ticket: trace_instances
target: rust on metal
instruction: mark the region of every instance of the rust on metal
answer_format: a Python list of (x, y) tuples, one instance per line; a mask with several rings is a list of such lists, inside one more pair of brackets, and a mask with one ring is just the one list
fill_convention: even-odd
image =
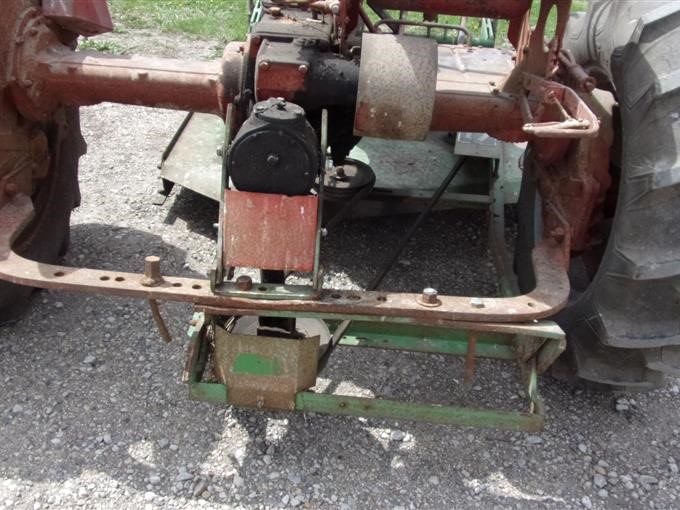
[(559, 61), (566, 71), (567, 77), (571, 79), (581, 92), (591, 93), (597, 86), (597, 79), (587, 73), (577, 61), (572, 53), (569, 49), (562, 48), (559, 53)]
[(541, 195), (549, 206), (544, 208), (543, 218), (544, 236), (551, 236), (558, 241), (564, 237), (568, 237), (572, 251), (582, 251), (593, 243), (593, 229), (602, 214), (602, 209), (612, 182), (610, 171), (610, 151), (614, 136), (612, 117), (615, 100), (611, 93), (601, 90), (597, 90), (582, 96), (582, 100), (588, 103), (588, 108), (594, 112), (598, 119), (600, 126), (597, 136), (575, 140), (570, 145), (559, 139), (536, 139), (532, 144), (531, 155), (526, 169), (536, 178)]
[(528, 294), (505, 298), (485, 298), (485, 308), (477, 309), (471, 305), (469, 296), (440, 296), (441, 306), (434, 308), (421, 307), (416, 300), (418, 294), (403, 293), (365, 292), (325, 289), (320, 292), (318, 299), (300, 300), (267, 300), (230, 297), (211, 293), (209, 280), (165, 276), (162, 284), (156, 287), (145, 287), (140, 284), (141, 274), (60, 266), (40, 263), (23, 258), (11, 250), (11, 241), (31, 218), (33, 210), (30, 198), (18, 193), (0, 211), (4, 220), (0, 225), (0, 278), (21, 285), (131, 297), (189, 302), (199, 306), (220, 308), (226, 315), (231, 310), (248, 310), (250, 314), (265, 314), (269, 312), (309, 312), (327, 315), (338, 314), (350, 317), (369, 316), (388, 321), (396, 318), (433, 323), (455, 321), (512, 322), (533, 320), (552, 316), (566, 304), (569, 293), (569, 283), (566, 271), (568, 261), (564, 253), (564, 246), (551, 239), (544, 239), (533, 250), (532, 257), (537, 286)]
[(229, 403), (241, 406), (294, 411), (296, 393), (314, 386), (316, 382), (318, 351), (320, 338), (317, 336), (298, 339), (235, 334), (229, 333), (223, 328), (216, 326), (214, 344), (214, 371), (219, 381), (227, 386)]
[(112, 31), (113, 29), (113, 24), (108, 7), (107, 0), (90, 0), (86, 1), (78, 0), (42, 0), (42, 7), (44, 15), (48, 18), (53, 20), (61, 26), (76, 33), (86, 36), (91, 36)]
[(151, 287), (159, 285), (163, 282), (163, 279), (160, 268), (160, 258), (156, 256), (148, 256), (145, 258), (144, 277), (140, 283), (144, 286)]
[(160, 310), (158, 303), (155, 299), (149, 299), (149, 303), (153, 318), (156, 324), (163, 339), (168, 343), (172, 342), (172, 337), (162, 316)]
[(317, 230), (318, 196), (296, 196), (288, 197), (283, 195), (226, 190), (225, 195), (223, 247), (224, 252), (223, 261), (226, 267), (249, 267), (263, 269), (310, 272), (314, 267), (314, 256)]
[(506, 50), (491, 48), (466, 47), (457, 45), (438, 45), (438, 68), (435, 98), (430, 131), (485, 132), (504, 141), (525, 141), (529, 136), (522, 131), (523, 118), (521, 113), (518, 93), (494, 93), (495, 86), (490, 83), (501, 83), (513, 69), (512, 53)]
[(240, 43), (229, 43), (221, 60), (204, 62), (148, 57), (110, 55), (88, 51), (75, 51), (61, 42), (36, 9), (27, 11), (21, 19), (16, 32), (23, 42), (15, 50), (12, 61), (11, 73), (14, 80), (11, 91), (15, 104), (23, 115), (33, 120), (46, 120), (58, 105), (90, 105), (105, 101), (129, 104), (212, 113), (223, 117), (226, 106), (238, 94), (243, 56)]

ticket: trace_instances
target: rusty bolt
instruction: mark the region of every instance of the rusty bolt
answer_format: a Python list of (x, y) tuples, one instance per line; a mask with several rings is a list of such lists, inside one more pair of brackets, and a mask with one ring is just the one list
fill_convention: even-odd
[(12, 182), (8, 182), (4, 187), (4, 193), (9, 197), (13, 197), (18, 191), (18, 187), (16, 183)]
[(236, 278), (236, 286), (239, 290), (244, 291), (251, 291), (253, 284), (251, 277), (246, 275), (242, 275)]
[(436, 304), (438, 297), (438, 293), (436, 289), (430, 287), (423, 289), (422, 294), (422, 301), (428, 304)]
[(485, 307), (485, 304), (482, 298), (474, 297), (470, 299), (470, 304), (472, 307), (480, 309)]
[(417, 299), (417, 301), (420, 305), (428, 307), (436, 307), (441, 305), (441, 302), (438, 297), (438, 293), (436, 289), (430, 287), (423, 289), (421, 294)]
[(160, 258), (156, 256), (147, 256), (145, 259), (144, 278), (139, 282), (144, 286), (151, 287), (160, 285), (163, 281), (160, 269)]
[(265, 60), (259, 64), (259, 68), (265, 70), (269, 68), (269, 62)]
[(298, 67), (298, 71), (303, 75), (306, 75), (309, 69), (307, 65), (303, 64)]

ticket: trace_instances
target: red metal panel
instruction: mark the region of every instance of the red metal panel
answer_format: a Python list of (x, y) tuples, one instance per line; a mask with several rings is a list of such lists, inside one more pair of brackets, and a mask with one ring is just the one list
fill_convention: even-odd
[(224, 238), (224, 262), (226, 266), (309, 272), (313, 270), (316, 239), (318, 196), (289, 196), (227, 190), (225, 195)]
[(107, 0), (43, 0), (43, 11), (45, 16), (53, 19), (62, 26), (70, 30), (83, 35), (88, 36), (104, 33), (113, 30), (113, 25), (108, 7)]

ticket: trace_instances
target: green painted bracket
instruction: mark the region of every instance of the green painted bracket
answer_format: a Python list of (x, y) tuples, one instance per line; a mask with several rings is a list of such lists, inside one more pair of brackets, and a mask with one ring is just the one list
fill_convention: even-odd
[[(538, 373), (549, 365), (565, 348), (564, 334), (558, 326), (549, 322), (520, 325), (485, 325), (489, 330), (473, 331), (431, 326), (356, 321), (339, 344), (346, 346), (376, 348), (469, 356), (471, 333), (475, 339), (473, 353), (475, 358), (481, 357), (516, 361), (520, 366), (528, 402), (528, 411), (507, 411), (407, 402), (395, 400), (366, 398), (301, 391), (295, 395), (295, 411), (428, 422), (450, 425), (534, 432), (542, 430), (545, 422), (543, 402), (538, 392)], [(207, 361), (209, 345), (204, 337), (205, 319), (202, 313), (197, 313), (190, 331), (192, 350), (189, 384), (190, 399), (215, 403), (229, 403), (227, 386), (219, 383), (203, 382), (201, 378)], [(244, 373), (268, 375), (277, 370), (270, 360), (253, 357), (252, 353), (241, 353), (234, 364), (235, 368)], [(331, 321), (329, 325), (332, 331), (338, 324)]]
[(327, 394), (319, 394), (306, 391), (296, 394), (296, 410), (298, 411), (361, 417), (381, 418), (435, 423), (450, 425), (532, 432), (542, 431), (544, 424), (543, 414), (476, 409), (443, 405), (404, 402), (392, 400), (355, 397)]

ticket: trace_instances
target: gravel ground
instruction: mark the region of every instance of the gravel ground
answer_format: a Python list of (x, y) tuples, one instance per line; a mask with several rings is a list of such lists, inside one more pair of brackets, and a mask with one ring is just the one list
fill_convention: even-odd
[[(160, 340), (145, 302), (53, 292), (40, 292), (28, 313), (16, 324), (0, 328), (0, 506), (23, 508), (91, 507), (156, 508), (455, 508), (677, 508), (680, 445), (678, 379), (653, 392), (626, 396), (579, 391), (546, 377), (539, 384), (548, 408), (547, 429), (540, 435), (475, 430), (426, 424), (240, 410), (189, 401), (181, 379), (190, 306), (167, 303), (162, 307), (175, 341), (167, 346)], [(145, 254), (160, 254), (167, 274), (203, 275), (213, 259), (216, 205), (188, 192), (175, 192), (161, 208), (150, 204), (158, 184), (156, 167), (160, 153), (181, 119), (181, 113), (102, 104), (82, 110), (82, 124), (90, 149), (81, 164), (82, 206), (73, 213), (72, 245), (65, 264), (141, 271)], [(515, 408), (519, 400), (514, 368), (501, 363), (480, 363), (477, 382), (470, 389), (461, 384), (462, 361), (446, 357), (340, 350), (320, 387), (354, 395), (375, 395)], [(441, 212), (430, 218), (403, 256), (385, 286), (412, 291), (429, 284), (450, 293), (492, 294), (494, 281), (480, 213)], [(388, 218), (348, 222), (329, 235), (324, 259), (330, 283), (345, 287), (364, 286), (381, 260), (384, 247), (394, 245), (412, 218)], [(156, 51), (170, 51), (166, 40)], [(208, 43), (199, 51), (213, 51)]]

